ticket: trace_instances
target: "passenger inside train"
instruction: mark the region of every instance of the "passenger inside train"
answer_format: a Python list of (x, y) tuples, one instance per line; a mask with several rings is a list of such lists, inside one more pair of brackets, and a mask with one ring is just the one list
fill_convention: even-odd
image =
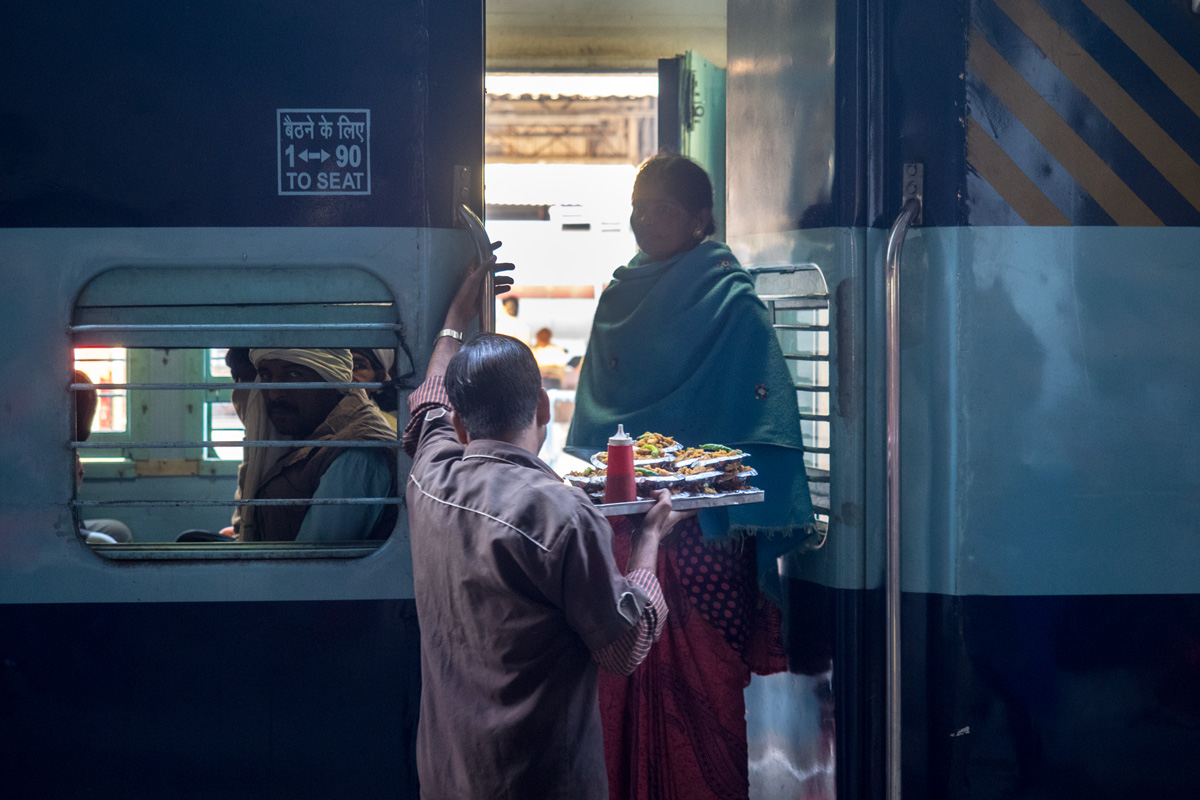
[[(249, 383), (254, 381), (257, 371), (249, 356), (250, 348), (245, 347), (227, 348), (224, 358), (230, 376), (235, 383)], [(250, 392), (245, 389), (236, 389), (231, 392), (230, 401), (242, 425), (246, 426), (246, 411)], [(220, 530), (219, 535), (235, 538), (241, 526), (245, 508), (241, 506), (235, 506), (231, 516), (230, 525)], [(237, 469), (237, 488), (234, 499), (240, 500), (243, 496), (246, 468), (246, 464), (243, 459)]]
[[(248, 500), (309, 499), (318, 500), (395, 496), (395, 464), (383, 448), (302, 446), (294, 448), (247, 448), (241, 497)], [(268, 388), (250, 394), (245, 411), (247, 438), (271, 439), (271, 432), (300, 441), (378, 442), (395, 441), (395, 430), (377, 406), (368, 399), (364, 390), (344, 388)], [(386, 538), (395, 524), (396, 505), (333, 504), (259, 505), (244, 513), (236, 532), (240, 541), (288, 541), (311, 542)], [(307, 349), (253, 349), (249, 355), (260, 383), (350, 383), (353, 378), (353, 362), (349, 349), (311, 348)]]
[[(394, 350), (383, 348), (350, 348), (353, 361), (353, 377), (355, 382), (368, 383), (385, 383), (395, 377), (396, 354)], [(395, 390), (379, 389), (365, 389), (367, 396), (377, 405), (394, 429), (398, 426), (396, 413), (398, 406)]]
[(224, 359), (233, 380), (238, 383), (253, 382), (256, 376), (257, 372), (249, 356), (250, 348), (239, 347), (237, 348), (229, 348), (226, 352)]
[[(79, 535), (89, 544), (108, 544), (127, 543), (133, 540), (132, 532), (126, 524), (117, 519), (85, 519), (80, 522)], [(86, 441), (90, 436), (98, 404), (98, 397), (95, 389), (87, 389), (74, 393), (75, 437), (77, 441)], [(82, 483), (84, 476), (83, 463), (77, 452), (75, 457), (77, 485)], [(81, 370), (75, 370), (73, 382), (92, 384), (89, 376)]]

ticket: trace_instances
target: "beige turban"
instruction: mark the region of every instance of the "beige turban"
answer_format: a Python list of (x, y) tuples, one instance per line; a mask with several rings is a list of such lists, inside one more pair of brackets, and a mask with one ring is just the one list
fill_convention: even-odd
[[(308, 367), (317, 372), (325, 381), (335, 383), (349, 383), (353, 381), (353, 360), (349, 349), (251, 349), (249, 356), (256, 368), (261, 360), (279, 360)], [(339, 389), (345, 394), (349, 389)]]
[[(255, 367), (263, 360), (279, 360), (308, 367), (317, 372), (324, 381), (335, 383), (350, 383), (353, 379), (353, 360), (348, 349), (329, 348), (313, 349), (251, 349), (249, 356)], [(291, 448), (284, 446), (246, 448), (243, 457), (245, 468), (238, 494), (238, 498), (253, 499), (263, 477)], [(243, 420), (245, 427), (245, 440), (254, 441), (287, 439), (276, 431), (266, 414), (261, 391), (250, 391)], [(249, 507), (234, 515), (234, 521), (242, 541), (256, 541), (257, 537), (253, 524), (254, 515)], [(344, 395), (356, 391), (366, 403), (366, 396), (361, 389), (340, 388)]]

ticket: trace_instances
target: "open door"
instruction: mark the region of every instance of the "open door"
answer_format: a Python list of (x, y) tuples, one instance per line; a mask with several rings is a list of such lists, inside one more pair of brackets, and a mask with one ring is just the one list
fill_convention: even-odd
[(725, 240), (726, 88), (726, 71), (694, 52), (689, 51), (681, 55), (659, 61), (659, 149), (681, 153), (703, 166), (712, 180), (714, 192), (714, 221), (717, 227), (715, 239)]

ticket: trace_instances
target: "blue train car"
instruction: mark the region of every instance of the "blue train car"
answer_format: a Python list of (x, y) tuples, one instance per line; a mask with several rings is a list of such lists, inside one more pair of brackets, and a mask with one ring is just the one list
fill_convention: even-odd
[[(405, 797), (417, 793), (413, 746), (419, 690), (418, 642), (405, 524), (383, 542), (330, 545), (190, 546), (173, 542), (186, 529), (217, 530), (230, 519), (236, 464), (217, 460), (201, 441), (220, 438), (213, 426), (212, 349), (233, 346), (359, 346), (408, 352), (420, 368), (459, 273), (475, 250), (468, 235), (455, 227), (456, 204), (482, 210), (483, 11), (479, 2), (318, 2), (300, 3), (20, 3), (6, 8), (0, 28), (0, 172), (0, 253), (6, 285), (1, 316), (6, 347), (0, 433), (0, 779), (5, 797)], [(83, 444), (85, 480), (75, 492), (71, 368), (75, 347), (119, 351), (128, 423)], [(87, 546), (77, 532), (80, 518), (117, 517), (135, 531), (135, 544)]]
[[(1194, 754), (1200, 746), (1200, 491), (1197, 299), (1200, 295), (1200, 14), (1184, 0), (1011, 0), (769, 3), (735, 0), (729, 5), (728, 162), (730, 239), (745, 264), (816, 263), (829, 286), (830, 536), (823, 550), (789, 560), (791, 649), (796, 667), (833, 657), (838, 793), (839, 797), (1010, 798), (1195, 797), (1200, 785)], [(758, 726), (756, 748), (775, 797), (789, 797), (807, 757), (785, 721)], [(888, 282), (889, 239), (898, 246), (898, 289)], [(899, 417), (888, 420), (893, 392)]]

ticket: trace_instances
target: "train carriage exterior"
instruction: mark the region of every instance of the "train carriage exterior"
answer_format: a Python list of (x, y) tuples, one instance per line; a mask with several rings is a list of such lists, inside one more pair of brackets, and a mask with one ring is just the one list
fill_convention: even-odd
[[(262, 546), (224, 557), (172, 542), (186, 528), (214, 530), (228, 523), (231, 507), (203, 504), (233, 498), (234, 478), (190, 448), (142, 449), (139, 461), (88, 464), (83, 489), (73, 492), (70, 374), (74, 346), (124, 346), (170, 376), (181, 354), (228, 346), (340, 346), (411, 348), (420, 368), (455, 282), (475, 248), (454, 221), (457, 202), (482, 212), (483, 13), (478, 2), (260, 3), (166, 4), (134, 2), (105, 7), (81, 3), (21, 4), (3, 12), (3, 162), (0, 245), (6, 279), (2, 490), (3, 570), (0, 782), (6, 797), (415, 797), (414, 737), (419, 691), (418, 640), (405, 525), (377, 547)], [(130, 519), (138, 544), (90, 548), (76, 534), (75, 513)], [(169, 391), (144, 391), (130, 417), (154, 416), (158, 404), (184, 405)], [(118, 501), (155, 500), (161, 506), (71, 507), (101, 495)], [(467, 196), (454, 196), (457, 167), (468, 168)], [(160, 425), (157, 440), (169, 443), (186, 437)]]
[[(773, 304), (786, 352), (829, 364), (797, 388), (815, 450), (826, 456), (828, 536), (819, 548), (785, 559), (790, 674), (755, 679), (747, 693), (753, 797), (801, 797), (831, 741), (837, 797), (1021, 798), (1194, 797), (1200, 790), (1200, 513), (1200, 352), (1195, 310), (1200, 281), (1200, 12), (1186, 0), (728, 0), (725, 236)], [(122, 451), (138, 457), (91, 464), (82, 490), (74, 490), (70, 356), (76, 346), (126, 347), (154, 365), (156, 379), (191, 386), (185, 352), (255, 344), (396, 347), (419, 375), (452, 286), (475, 245), (455, 223), (458, 204), (482, 210), (483, 8), (474, 2), (128, 4), (106, 9), (67, 1), (6, 9), (0, 36), (0, 267), (5, 368), (0, 417), (0, 783), (9, 797), (414, 797), (419, 646), (404, 522), (378, 546), (247, 547), (242, 555), (167, 541), (176, 532), (227, 520), (234, 482), (147, 399), (196, 389), (145, 391), (131, 410), (163, 439)], [(98, 496), (168, 538), (130, 546), (88, 547), (76, 525)], [(811, 693), (829, 686), (824, 719), (813, 719)], [(819, 274), (821, 290), (775, 292)], [(812, 325), (793, 314), (818, 304), (829, 311)]]
[[(973, 0), (969, 2), (731, 3), (729, 12), (728, 197), (730, 241), (746, 265), (813, 262), (823, 270), (830, 294), (830, 538), (822, 551), (789, 560), (794, 665), (833, 652), (838, 794), (846, 797), (1009, 798), (1192, 797), (1200, 788), (1196, 765), (1200, 629), (1196, 362), (1197, 247), (1200, 243), (1200, 17), (1194, 4), (1164, 0)], [(762, 724), (753, 747), (779, 790), (763, 796), (791, 796), (804, 748), (783, 722)], [(889, 479), (898, 474), (898, 615), (888, 620)], [(900, 253), (896, 336), (888, 337), (888, 243), (902, 217), (912, 223)], [(888, 422), (889, 346), (898, 353), (898, 424)], [(904, 214), (913, 192), (922, 193), (919, 221)], [(886, 641), (898, 628), (895, 681)], [(886, 462), (898, 440), (896, 471)]]

